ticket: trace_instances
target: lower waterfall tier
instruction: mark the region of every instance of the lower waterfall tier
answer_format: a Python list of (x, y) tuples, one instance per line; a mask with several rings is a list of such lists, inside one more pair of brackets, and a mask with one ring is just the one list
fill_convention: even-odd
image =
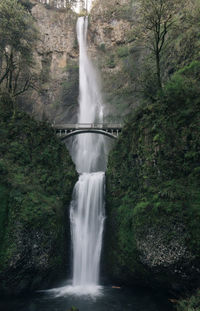
[(105, 217), (104, 206), (104, 196), (105, 174), (104, 172), (98, 172), (94, 173), (85, 173), (80, 176), (78, 181), (74, 188), (73, 199), (71, 203), (71, 208), (70, 213), (73, 249), (73, 285), (76, 286), (98, 285), (99, 277), (99, 266), (102, 244), (102, 237)]

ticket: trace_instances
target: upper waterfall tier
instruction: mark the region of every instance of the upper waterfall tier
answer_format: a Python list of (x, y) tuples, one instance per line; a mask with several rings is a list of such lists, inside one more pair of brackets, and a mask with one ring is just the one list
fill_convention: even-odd
[(78, 14), (79, 14), (83, 11), (85, 11), (88, 13), (91, 11), (94, 0), (75, 0), (36, 0), (39, 2), (43, 4), (48, 5), (54, 7), (58, 9), (67, 8), (67, 4), (70, 3), (72, 4), (72, 9)]
[[(75, 3), (72, 7), (75, 12), (79, 14), (83, 11), (86, 11), (88, 13), (91, 11), (93, 3), (94, 3), (94, 0), (83, 0), (85, 1), (77, 0), (79, 1), (75, 1)], [(70, 2), (73, 2), (73, 0), (70, 0)]]
[[(87, 37), (88, 21), (88, 17), (79, 17), (77, 24), (77, 33), (79, 45), (80, 52), (79, 57), (79, 108), (78, 123), (92, 123), (96, 121), (101, 122), (103, 121), (103, 110), (102, 99), (99, 84), (99, 80), (94, 67), (88, 55), (87, 50)], [(72, 154), (78, 173), (101, 171), (105, 171), (106, 167), (105, 153), (104, 151), (105, 145), (104, 138), (100, 135), (86, 134), (78, 135), (77, 139), (75, 143), (75, 149)]]

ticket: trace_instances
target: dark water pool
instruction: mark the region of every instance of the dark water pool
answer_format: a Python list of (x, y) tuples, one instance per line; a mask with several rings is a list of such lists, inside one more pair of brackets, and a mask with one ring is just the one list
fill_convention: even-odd
[(81, 311), (172, 311), (172, 307), (168, 304), (168, 300), (164, 297), (143, 289), (132, 289), (122, 288), (118, 289), (107, 286), (100, 289), (100, 294), (96, 296), (81, 295), (81, 296), (76, 295), (69, 292), (64, 294), (64, 296), (60, 296), (51, 291), (47, 292), (37, 293), (30, 297), (25, 297), (17, 299), (1, 299), (0, 304), (0, 311), (68, 311), (73, 306), (77, 307)]

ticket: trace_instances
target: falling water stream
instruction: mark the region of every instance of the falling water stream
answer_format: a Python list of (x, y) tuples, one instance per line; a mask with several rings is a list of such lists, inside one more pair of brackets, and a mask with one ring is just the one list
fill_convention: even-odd
[[(102, 244), (102, 238), (105, 214), (104, 209), (104, 194), (105, 172), (106, 163), (104, 153), (104, 138), (99, 135), (89, 134), (83, 134), (78, 136), (74, 144), (73, 156), (77, 170), (80, 174), (79, 179), (74, 189), (73, 195), (73, 199), (71, 203), (70, 214), (72, 238), (73, 250), (73, 286), (78, 288), (79, 292), (89, 293), (96, 291), (99, 281), (99, 269)], [(91, 123), (102, 121), (103, 114), (101, 94), (99, 90), (97, 76), (93, 66), (88, 56), (87, 49), (87, 39), (88, 17), (79, 17), (77, 24), (77, 34), (78, 38), (80, 55), (79, 62), (80, 69), (79, 78), (79, 89), (80, 87), (79, 103), (80, 109), (78, 123)]]
[[(103, 232), (105, 215), (104, 204), (105, 176), (106, 162), (106, 145), (105, 138), (101, 135), (88, 133), (79, 135), (74, 140), (71, 150), (71, 154), (77, 170), (79, 174), (79, 178), (74, 188), (73, 195), (70, 207), (70, 216), (73, 256), (73, 267), (72, 286), (67, 286), (56, 291), (59, 296), (69, 292), (80, 295), (95, 295), (99, 294), (99, 271)], [(88, 55), (87, 41), (88, 17), (78, 17), (77, 26), (77, 34), (79, 45), (79, 108), (78, 123), (81, 124), (98, 122), (103, 122), (103, 108), (98, 76), (94, 67)]]

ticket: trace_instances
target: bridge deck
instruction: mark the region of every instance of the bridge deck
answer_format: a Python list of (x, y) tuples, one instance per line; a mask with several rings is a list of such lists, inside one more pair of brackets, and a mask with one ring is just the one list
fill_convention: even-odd
[(71, 136), (86, 133), (93, 133), (100, 134), (108, 136), (112, 138), (117, 138), (122, 129), (122, 124), (106, 123), (78, 123), (76, 124), (56, 124), (52, 125), (56, 132), (61, 138), (62, 139), (64, 139)]
[(122, 124), (106, 123), (79, 123), (75, 124), (56, 124), (52, 126), (56, 129), (68, 130), (69, 129), (73, 130), (78, 129), (122, 129)]

